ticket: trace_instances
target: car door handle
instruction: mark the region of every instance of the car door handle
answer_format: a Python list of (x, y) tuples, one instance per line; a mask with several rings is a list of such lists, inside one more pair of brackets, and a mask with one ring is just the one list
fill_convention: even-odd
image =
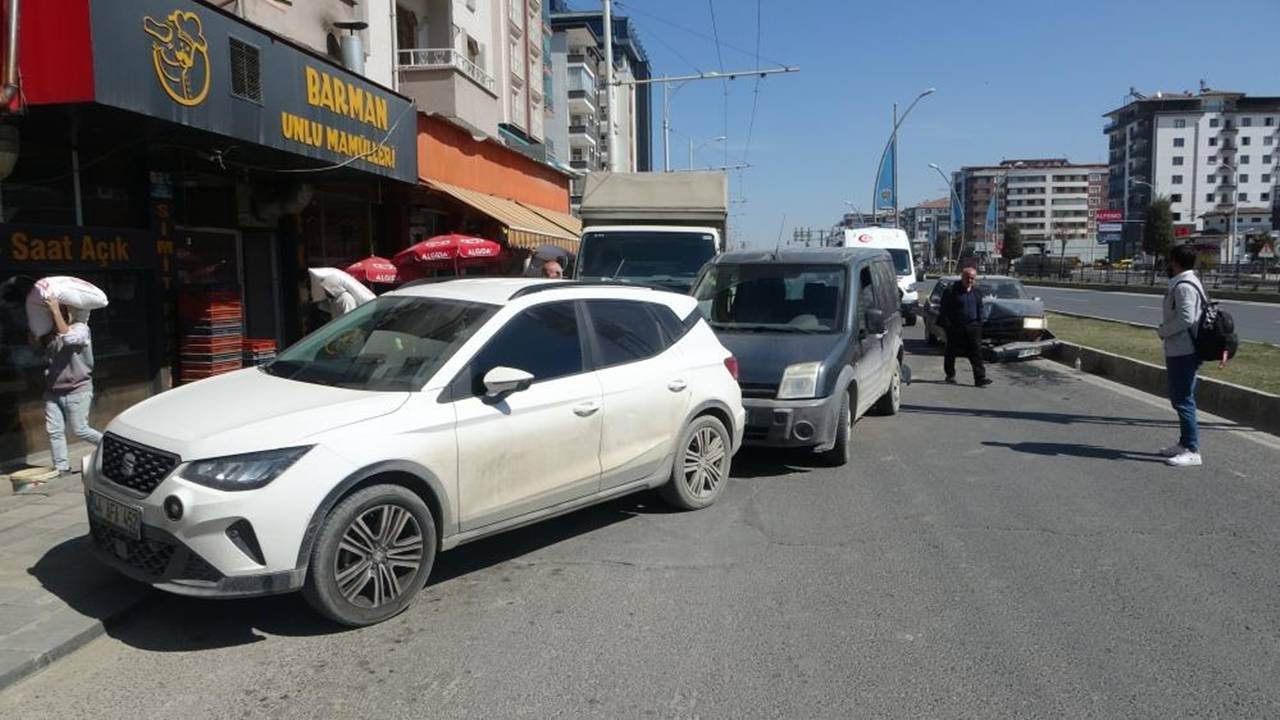
[(667, 388), (672, 392), (681, 392), (687, 388), (687, 382), (682, 379), (676, 379), (668, 383)]
[(596, 402), (587, 402), (574, 406), (573, 411), (578, 417), (588, 417), (596, 413), (600, 408), (600, 404)]

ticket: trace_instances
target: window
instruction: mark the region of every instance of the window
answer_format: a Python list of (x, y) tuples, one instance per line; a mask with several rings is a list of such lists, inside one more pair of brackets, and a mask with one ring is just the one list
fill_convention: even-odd
[(291, 380), (348, 389), (401, 392), (418, 390), (496, 310), (495, 306), (446, 299), (386, 296), (362, 305), (281, 352), (275, 361), (263, 367), (264, 372)]
[(1185, 139), (1180, 137), (1173, 139), (1173, 147), (1177, 148), (1181, 148), (1185, 146)]
[(1171, 184), (1179, 185), (1183, 183), (1183, 175), (1173, 175), (1171, 178)]
[(1264, 136), (1263, 140), (1263, 144), (1268, 146), (1273, 145), (1274, 141), (1274, 136), (1268, 135), (1269, 136)]
[(633, 362), (654, 356), (662, 352), (666, 346), (656, 318), (646, 307), (649, 303), (635, 301), (614, 300), (610, 301), (587, 301), (587, 307), (591, 318), (593, 333), (599, 352), (598, 367), (609, 367)]
[(1256, 223), (1255, 224), (1261, 223), (1261, 218), (1257, 217), (1254, 217), (1250, 219), (1251, 224), (1252, 223)]
[(1216, 175), (1207, 175), (1206, 178), (1206, 184), (1214, 184), (1217, 182)]
[(1216, 157), (1212, 157), (1207, 158), (1207, 164), (1212, 165), (1216, 165), (1218, 161)]
[(574, 302), (555, 302), (529, 308), (507, 323), (472, 360), (468, 374), (472, 395), (484, 395), (483, 377), (493, 368), (501, 366), (516, 368), (531, 373), (536, 381), (558, 378), (582, 372), (584, 366), (576, 312)]
[(1273, 156), (1269, 154), (1262, 156), (1263, 160), (1263, 164), (1272, 164)]
[(1265, 118), (1264, 125), (1268, 127), (1274, 126), (1276, 118), (1270, 116)]
[(1205, 197), (1205, 201), (1208, 202), (1213, 202), (1214, 197), (1214, 193), (1207, 193)]
[(1220, 202), (1224, 204), (1228, 204), (1231, 202), (1231, 198), (1230, 194), (1225, 193), (1220, 196)]
[(1243, 146), (1247, 146), (1251, 145), (1251, 138), (1247, 136), (1241, 137), (1241, 143)]
[(258, 48), (231, 36), (229, 40), (232, 96), (257, 103), (262, 103), (262, 88), (260, 76), (260, 54)]
[(877, 261), (873, 266), (874, 278), (879, 307), (883, 310), (886, 316), (899, 309), (900, 305), (899, 288), (893, 267), (887, 263)]
[(1264, 173), (1261, 177), (1261, 181), (1266, 184), (1269, 184), (1271, 181), (1272, 175)]
[(768, 326), (768, 331), (833, 332), (843, 326), (843, 309), (846, 303), (844, 267), (836, 265), (758, 263), (738, 264), (722, 263), (710, 267), (693, 292), (702, 313), (716, 329), (744, 326)]
[(1238, 200), (1241, 202), (1248, 202), (1248, 192), (1239, 192), (1238, 195)]
[(1218, 118), (1210, 118), (1209, 125), (1212, 128), (1218, 128), (1220, 123)]
[(1240, 174), (1238, 177), (1238, 181), (1241, 183), (1249, 183), (1249, 174)]
[(1253, 121), (1252, 117), (1246, 117), (1248, 116), (1240, 118), (1240, 123), (1242, 127), (1250, 127), (1253, 125)]
[(1241, 155), (1239, 159), (1240, 164), (1250, 164), (1250, 156), (1246, 155)]
[(1269, 192), (1265, 192), (1261, 194), (1261, 201), (1265, 202), (1269, 202), (1271, 198), (1271, 194)]
[(1180, 166), (1184, 165), (1184, 156), (1174, 156), (1172, 159), (1172, 164), (1175, 166)]
[(1179, 193), (1175, 193), (1170, 196), (1170, 201), (1175, 203), (1182, 202), (1183, 196)]
[[(1186, 127), (1186, 119), (1174, 119), (1174, 127), (1180, 129)], [(1175, 140), (1175, 146), (1180, 146), (1177, 140)]]
[(1183, 215), (1179, 212), (1175, 212), (1173, 213), (1172, 214), (1172, 218), (1175, 222), (1177, 221), (1181, 221)]
[(1208, 143), (1210, 147), (1216, 147), (1218, 143), (1217, 142), (1217, 138), (1215, 137), (1211, 137), (1208, 139)]

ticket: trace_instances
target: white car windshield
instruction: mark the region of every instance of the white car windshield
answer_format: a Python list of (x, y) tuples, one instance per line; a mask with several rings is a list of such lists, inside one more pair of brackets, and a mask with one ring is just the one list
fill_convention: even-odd
[(372, 301), (329, 323), (284, 351), (262, 370), (271, 375), (292, 380), (346, 388), (376, 391), (417, 391), (498, 308), (492, 305), (436, 298), (389, 296)]

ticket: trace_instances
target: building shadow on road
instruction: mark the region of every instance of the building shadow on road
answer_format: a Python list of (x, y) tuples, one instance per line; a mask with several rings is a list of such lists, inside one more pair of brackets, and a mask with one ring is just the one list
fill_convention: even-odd
[[(1041, 422), (1060, 425), (1071, 425), (1075, 424), (1120, 426), (1140, 428), (1178, 428), (1177, 419), (1161, 419), (1051, 412), (995, 409), (960, 406), (936, 406), (904, 404), (900, 407), (903, 412), (952, 416), (976, 417)], [(1200, 430), (1236, 430), (1242, 427), (1232, 423), (1212, 423), (1200, 422)]]
[(1164, 457), (1156, 453), (1141, 452), (1109, 448), (1093, 445), (1066, 443), (1040, 442), (1021, 442), (1011, 443), (992, 441), (983, 441), (983, 446), (1006, 448), (1017, 452), (1050, 457), (1059, 457), (1063, 456), (1090, 459), (1113, 460), (1122, 460), (1142, 462), (1164, 463)]
[[(157, 652), (190, 652), (242, 646), (264, 641), (268, 636), (303, 637), (349, 632), (354, 630), (328, 621), (312, 611), (299, 593), (257, 598), (217, 600), (179, 596), (154, 590), (119, 575), (93, 559), (86, 536), (64, 542), (49, 551), (29, 570), (49, 592), (57, 595), (80, 613), (98, 619), (113, 617), (111, 597), (126, 592), (141, 592), (147, 597), (129, 612), (106, 624), (106, 634), (132, 647)], [(459, 547), (439, 555), (426, 589), (513, 560), (541, 549), (643, 515), (677, 512), (652, 491), (631, 495)], [(430, 595), (424, 594), (415, 599), (416, 604), (426, 601)]]

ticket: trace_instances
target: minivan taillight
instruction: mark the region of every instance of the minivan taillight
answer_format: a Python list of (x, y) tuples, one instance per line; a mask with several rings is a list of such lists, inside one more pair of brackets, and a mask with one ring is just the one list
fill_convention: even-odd
[(729, 355), (724, 360), (724, 365), (736, 382), (739, 378), (739, 364), (737, 360), (733, 355)]

